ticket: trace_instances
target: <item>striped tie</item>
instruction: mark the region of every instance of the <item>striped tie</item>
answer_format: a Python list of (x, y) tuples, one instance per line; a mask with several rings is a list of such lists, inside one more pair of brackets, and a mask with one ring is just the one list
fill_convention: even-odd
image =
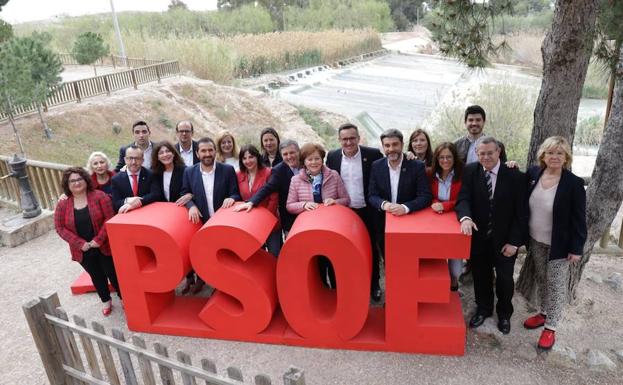
[(487, 188), (489, 203), (489, 214), (488, 218), (487, 231), (486, 233), (487, 237), (490, 237), (492, 232), (492, 222), (493, 200), (493, 188), (492, 184), (491, 171), (487, 170), (485, 172), (485, 179)]

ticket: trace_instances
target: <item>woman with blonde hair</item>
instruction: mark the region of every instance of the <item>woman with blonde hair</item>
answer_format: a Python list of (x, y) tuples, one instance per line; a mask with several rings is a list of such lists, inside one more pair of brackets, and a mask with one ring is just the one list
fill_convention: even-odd
[(239, 169), (239, 162), (238, 158), (239, 150), (236, 144), (234, 136), (227, 130), (222, 130), (224, 131), (219, 132), (216, 138), (216, 160), (219, 162), (231, 165), (237, 172)]
[(96, 151), (91, 153), (87, 161), (86, 168), (90, 174), (94, 189), (103, 191), (111, 197), (112, 193), (111, 180), (115, 173), (112, 169), (111, 162), (105, 153)]
[(535, 298), (540, 305), (540, 313), (528, 318), (524, 323), (524, 327), (528, 329), (544, 328), (538, 342), (538, 348), (549, 350), (555, 344), (555, 331), (562, 317), (562, 312), (567, 296), (567, 283), (569, 279), (569, 264), (578, 262), (581, 258), (587, 237), (586, 216), (586, 197), (583, 179), (573, 174), (570, 170), (572, 158), (570, 145), (564, 137), (554, 136), (546, 139), (541, 145), (537, 154), (539, 165), (529, 168), (527, 172), (528, 188), (529, 224), (528, 253), (522, 269), (521, 277), (535, 277), (532, 281), (521, 280), (517, 282), (518, 289), (529, 301)]

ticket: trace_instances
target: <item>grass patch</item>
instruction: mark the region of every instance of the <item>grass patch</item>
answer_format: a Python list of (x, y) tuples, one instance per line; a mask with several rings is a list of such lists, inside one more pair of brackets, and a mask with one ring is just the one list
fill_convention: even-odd
[(589, 64), (585, 81), (582, 92), (582, 97), (594, 99), (606, 99), (608, 94), (609, 69), (601, 63), (597, 61), (593, 58)]
[(324, 144), (326, 150), (332, 149), (340, 147), (337, 137), (337, 130), (320, 117), (321, 112), (316, 110), (301, 106), (296, 106), (300, 116), (323, 140)]

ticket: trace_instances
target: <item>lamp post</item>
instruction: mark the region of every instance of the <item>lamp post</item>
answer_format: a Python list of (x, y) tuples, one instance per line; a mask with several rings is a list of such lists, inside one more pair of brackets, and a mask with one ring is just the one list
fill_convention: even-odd
[(18, 180), (18, 184), (20, 192), (20, 203), (23, 218), (34, 218), (41, 214), (42, 211), (32, 191), (26, 170), (26, 160), (16, 154), (8, 163), (12, 173), (4, 177), (14, 177)]
[(122, 64), (127, 67), (127, 57), (125, 51), (125, 49), (121, 35), (118, 21), (116, 13), (114, 7), (113, 0), (110, 0), (111, 10), (112, 12), (113, 22), (120, 50), (120, 52), (122, 59)]

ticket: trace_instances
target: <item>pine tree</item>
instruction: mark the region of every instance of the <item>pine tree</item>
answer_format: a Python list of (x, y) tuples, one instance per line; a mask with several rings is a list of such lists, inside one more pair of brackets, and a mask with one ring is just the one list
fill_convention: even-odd
[(73, 56), (80, 65), (93, 65), (95, 76), (97, 76), (97, 73), (95, 64), (97, 60), (109, 54), (109, 47), (105, 45), (103, 39), (100, 34), (90, 32), (86, 32), (79, 35), (74, 44), (72, 51)]

